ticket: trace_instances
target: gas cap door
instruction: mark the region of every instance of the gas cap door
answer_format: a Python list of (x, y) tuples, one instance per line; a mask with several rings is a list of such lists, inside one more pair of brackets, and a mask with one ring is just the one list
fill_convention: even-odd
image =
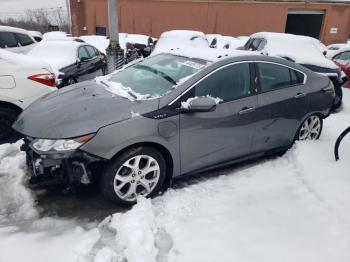
[(0, 89), (11, 89), (15, 87), (16, 85), (15, 79), (11, 76), (7, 75), (0, 75)]

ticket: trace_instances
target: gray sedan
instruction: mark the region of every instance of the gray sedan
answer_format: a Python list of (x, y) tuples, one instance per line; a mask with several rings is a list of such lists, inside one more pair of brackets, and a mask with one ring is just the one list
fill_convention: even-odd
[(135, 202), (139, 195), (153, 197), (166, 189), (172, 178), (215, 168), (220, 166), (274, 153), (282, 152), (289, 148), (295, 140), (318, 139), (321, 134), (323, 121), (330, 113), (335, 94), (330, 80), (299, 65), (282, 59), (257, 55), (249, 52), (208, 49), (202, 51), (180, 51), (156, 55), (128, 67), (109, 76), (63, 88), (38, 100), (22, 113), (13, 127), (26, 137), (22, 148), (26, 153), (32, 182), (37, 183), (50, 180), (66, 183), (70, 188), (83, 184), (98, 183), (104, 195), (119, 205), (129, 205)]

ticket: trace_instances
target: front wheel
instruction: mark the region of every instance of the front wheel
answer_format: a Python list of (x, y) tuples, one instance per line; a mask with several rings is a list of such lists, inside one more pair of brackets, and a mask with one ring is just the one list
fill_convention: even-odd
[(166, 163), (161, 153), (155, 149), (141, 146), (136, 148), (130, 149), (111, 161), (107, 167), (102, 177), (100, 185), (104, 196), (119, 205), (126, 206), (133, 205), (136, 201), (138, 196), (153, 197), (159, 193), (166, 179)]
[(323, 125), (323, 121), (321, 117), (318, 115), (312, 115), (307, 118), (304, 121), (298, 130), (297, 134), (296, 135), (296, 140), (318, 140), (321, 134)]

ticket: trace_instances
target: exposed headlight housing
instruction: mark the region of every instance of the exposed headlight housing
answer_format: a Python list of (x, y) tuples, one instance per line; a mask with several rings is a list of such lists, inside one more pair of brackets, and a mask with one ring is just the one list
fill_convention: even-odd
[(78, 148), (91, 139), (94, 135), (95, 134), (88, 134), (90, 135), (85, 135), (83, 136), (70, 139), (60, 139), (56, 140), (46, 139), (37, 139), (33, 141), (32, 146), (35, 149), (39, 151), (45, 152), (52, 151), (69, 151), (74, 150)]

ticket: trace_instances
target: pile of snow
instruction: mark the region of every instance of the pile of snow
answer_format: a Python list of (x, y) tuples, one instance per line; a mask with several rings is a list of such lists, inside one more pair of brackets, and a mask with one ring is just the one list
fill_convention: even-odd
[(326, 58), (323, 53), (327, 48), (318, 40), (314, 38), (305, 36), (296, 35), (280, 33), (262, 32), (251, 35), (251, 38), (263, 38), (267, 40), (265, 47), (259, 52), (262, 52), (269, 55), (283, 57), (287, 57), (293, 60), (297, 63), (302, 64), (308, 64), (328, 68), (337, 69), (338, 67), (331, 61)]
[(25, 154), (18, 149), (23, 142), (18, 142), (10, 145), (0, 145), (0, 224), (6, 222), (13, 222), (33, 218), (37, 216), (34, 199), (31, 193), (24, 185), (26, 180), (25, 171)]
[(158, 41), (152, 54), (153, 55), (160, 53), (167, 52), (171, 50), (189, 49), (198, 48), (209, 48), (209, 44), (204, 33), (196, 31), (184, 30), (175, 30), (162, 33)]
[(128, 42), (132, 44), (141, 44), (147, 46), (149, 45), (150, 37), (145, 35), (137, 34), (128, 34), (126, 39), (127, 39)]
[(52, 31), (54, 32), (49, 32), (45, 33), (42, 35), (43, 39), (43, 41), (44, 41), (51, 40), (49, 41), (56, 40), (64, 40), (69, 37), (71, 37), (71, 35), (65, 32), (61, 31)]
[(79, 46), (84, 44), (78, 42), (72, 41), (40, 41), (27, 55), (33, 59), (39, 59), (44, 61), (48, 63), (54, 70), (56, 75), (58, 76), (60, 69), (61, 69), (69, 65), (74, 64), (77, 60), (77, 51)]
[(229, 36), (221, 36), (216, 38), (217, 42), (215, 47), (221, 49), (223, 48), (228, 49), (236, 49), (240, 47), (244, 46), (245, 42), (240, 40), (237, 38)]

